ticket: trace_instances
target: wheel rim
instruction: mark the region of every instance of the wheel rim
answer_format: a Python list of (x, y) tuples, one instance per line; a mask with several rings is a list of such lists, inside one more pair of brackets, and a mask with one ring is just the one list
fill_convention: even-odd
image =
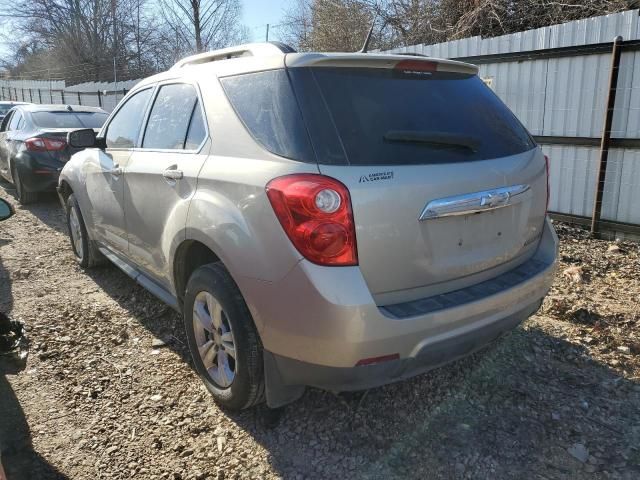
[(222, 388), (229, 388), (234, 380), (237, 366), (235, 341), (232, 329), (227, 317), (219, 302), (208, 292), (204, 291), (197, 294), (193, 309), (193, 327), (196, 344), (200, 357), (206, 371), (216, 385)]
[(75, 252), (78, 257), (82, 259), (83, 257), (82, 233), (81, 231), (80, 222), (77, 213), (76, 208), (72, 207), (70, 211), (69, 219), (69, 223), (71, 239)]

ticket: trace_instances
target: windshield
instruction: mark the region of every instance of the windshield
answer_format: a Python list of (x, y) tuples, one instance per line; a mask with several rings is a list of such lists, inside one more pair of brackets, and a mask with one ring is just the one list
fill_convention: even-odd
[(40, 111), (32, 113), (33, 121), (38, 127), (45, 128), (100, 128), (109, 116), (105, 113), (97, 112), (69, 112), (57, 111), (53, 112)]
[(0, 115), (6, 115), (6, 113), (15, 105), (0, 104)]
[[(444, 72), (411, 72), (388, 69), (320, 67), (301, 72), (291, 69), (295, 91), (302, 99), (304, 119), (311, 124), (309, 130), (321, 162), (322, 158), (331, 160), (345, 154), (348, 163), (358, 165), (375, 165), (423, 164), (482, 160), (514, 155), (532, 149), (535, 145), (530, 136), (516, 118), (493, 92), (475, 75)], [(338, 134), (340, 142), (329, 149), (327, 143), (326, 125), (333, 125)], [(313, 84), (318, 86), (321, 94), (313, 98)], [(323, 109), (326, 119), (321, 119)]]

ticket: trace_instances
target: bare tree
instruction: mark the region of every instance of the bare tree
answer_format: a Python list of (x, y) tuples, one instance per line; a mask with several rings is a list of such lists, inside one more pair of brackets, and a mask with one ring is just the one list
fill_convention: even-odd
[(352, 51), (359, 48), (373, 17), (377, 19), (372, 44), (374, 48), (387, 48), (419, 44), (429, 44), (476, 35), (491, 37), (598, 15), (617, 12), (638, 6), (639, 0), (297, 0), (287, 12), (281, 36), (299, 48), (305, 50), (335, 50)]
[(154, 28), (150, 25), (145, 0), (18, 0), (14, 2), (4, 0), (1, 7), (4, 12), (11, 12), (12, 30), (16, 38), (13, 42), (12, 75), (30, 78), (45, 78), (64, 79), (71, 83), (94, 80), (112, 80), (115, 60), (117, 73), (120, 78), (134, 77), (148, 74), (153, 67), (146, 53), (153, 38)]
[(302, 50), (345, 51), (356, 51), (361, 48), (374, 17), (371, 7), (360, 0), (298, 0), (285, 14), (285, 18), (281, 27), (281, 37), (287, 42)]
[(172, 49), (179, 55), (199, 52), (231, 45), (242, 40), (244, 31), (240, 23), (241, 7), (239, 0), (160, 0), (162, 14), (166, 22), (166, 30), (164, 39), (172, 45)]
[(376, 12), (392, 30), (391, 34), (397, 46), (423, 43), (428, 44), (477, 35), (487, 37), (497, 36), (604, 14), (617, 12), (637, 6), (638, 0), (366, 0)]

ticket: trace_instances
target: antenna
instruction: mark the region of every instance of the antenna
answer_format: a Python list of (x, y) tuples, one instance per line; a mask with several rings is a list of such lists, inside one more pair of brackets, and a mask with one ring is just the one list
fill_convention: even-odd
[(375, 24), (376, 18), (377, 20), (377, 15), (374, 15), (371, 26), (368, 33), (363, 46), (361, 50), (357, 53), (367, 53), (367, 52), (372, 34)]

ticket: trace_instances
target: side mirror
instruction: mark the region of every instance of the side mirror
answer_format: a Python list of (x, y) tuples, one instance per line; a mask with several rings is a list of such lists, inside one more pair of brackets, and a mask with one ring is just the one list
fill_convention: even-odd
[(7, 219), (11, 217), (14, 213), (14, 211), (11, 205), (5, 200), (0, 198), (0, 221), (6, 220)]
[(67, 133), (67, 143), (71, 146), (77, 148), (105, 148), (106, 146), (103, 138), (97, 137), (95, 131), (92, 129), (81, 129)]

